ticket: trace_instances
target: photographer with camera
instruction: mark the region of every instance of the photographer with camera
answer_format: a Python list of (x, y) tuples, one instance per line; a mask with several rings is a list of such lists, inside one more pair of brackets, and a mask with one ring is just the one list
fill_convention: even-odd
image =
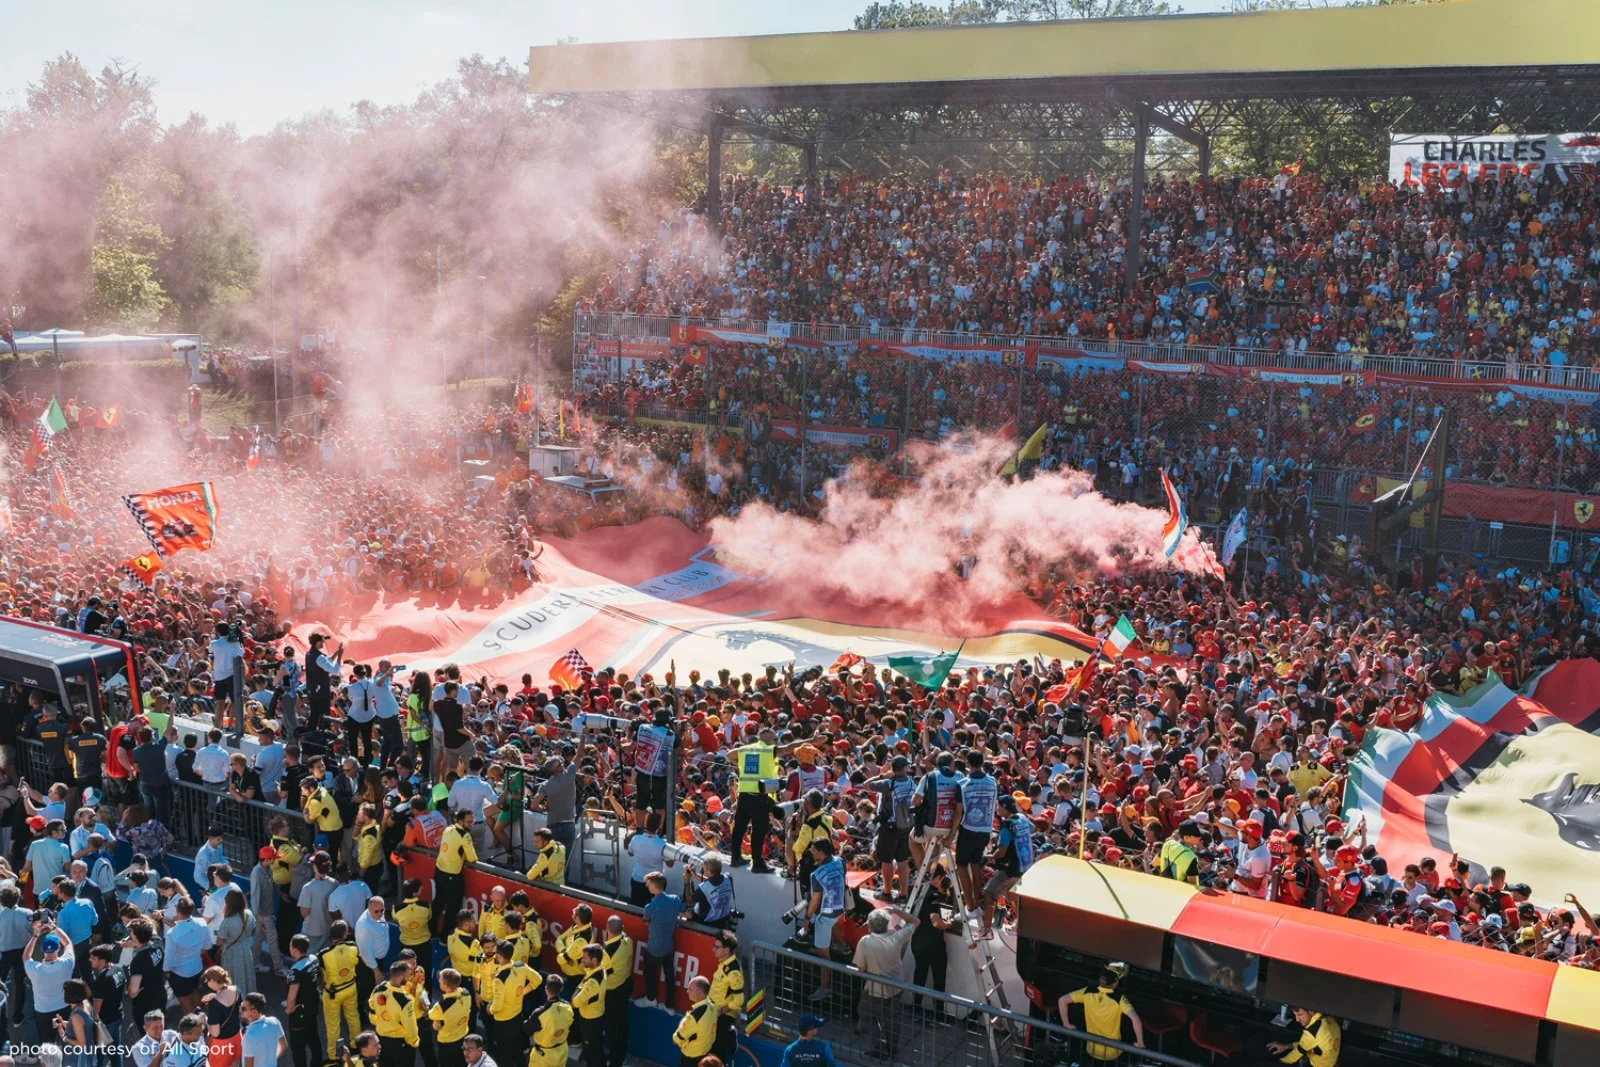
[[(810, 896), (804, 907), (804, 916), (811, 926), (812, 954), (829, 961), (835, 923), (846, 909), (846, 872), (842, 860), (836, 856), (833, 841), (829, 838), (820, 838), (811, 843), (815, 866), (810, 879)], [(823, 967), (820, 971), (820, 987), (811, 994), (810, 999), (819, 1002), (826, 999), (831, 983), (831, 971)], [(784, 921), (793, 921), (801, 909), (797, 907), (784, 915)]]
[(706, 855), (697, 863), (701, 873), (697, 879), (695, 872), (696, 863), (685, 862), (685, 879), (691, 917), (697, 923), (725, 930), (732, 928), (739, 914), (734, 911), (735, 899), (733, 881), (724, 871), (720, 856)]

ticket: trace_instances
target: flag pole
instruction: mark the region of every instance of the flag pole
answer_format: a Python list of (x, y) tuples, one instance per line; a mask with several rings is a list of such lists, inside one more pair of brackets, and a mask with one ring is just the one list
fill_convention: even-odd
[[(1085, 718), (1084, 727), (1083, 752), (1083, 770), (1084, 774), (1081, 790), (1079, 841), (1078, 859), (1084, 859), (1086, 852), (1086, 826), (1088, 819), (1088, 806), (1092, 736), (1089, 722)], [(1085, 669), (1091, 664), (1096, 664), (1103, 651), (1106, 642), (1104, 638), (1089, 659), (1079, 670)]]

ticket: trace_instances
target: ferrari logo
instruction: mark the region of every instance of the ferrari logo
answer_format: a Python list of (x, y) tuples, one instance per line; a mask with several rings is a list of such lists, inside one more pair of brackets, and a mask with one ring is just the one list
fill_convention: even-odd
[(1595, 511), (1595, 505), (1592, 500), (1584, 499), (1574, 500), (1573, 509), (1576, 520), (1580, 525), (1587, 525)]

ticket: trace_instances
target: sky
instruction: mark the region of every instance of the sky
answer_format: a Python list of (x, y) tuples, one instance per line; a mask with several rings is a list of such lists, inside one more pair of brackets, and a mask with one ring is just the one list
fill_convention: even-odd
[[(266, 132), (282, 121), (329, 108), (340, 111), (363, 99), (386, 105), (410, 102), (425, 87), (450, 76), (458, 59), (475, 53), (524, 63), (528, 46), (572, 39), (583, 42), (674, 37), (740, 35), (845, 29), (870, 0), (460, 0), (450, 3), (409, 0), (212, 0), (79, 0), (45, 3), (28, 0), (0, 0), (0, 16), (7, 28), (6, 62), (0, 69), (0, 106), (16, 106), (46, 61), (71, 51), (93, 72), (116, 60), (153, 79), (159, 117), (176, 124), (196, 111), (216, 125), (232, 122), (245, 136)], [(1228, 0), (1182, 0), (1185, 12), (1220, 11)]]

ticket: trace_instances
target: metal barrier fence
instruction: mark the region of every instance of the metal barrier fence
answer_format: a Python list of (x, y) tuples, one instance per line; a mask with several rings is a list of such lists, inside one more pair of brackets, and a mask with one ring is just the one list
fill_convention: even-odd
[(232, 799), (225, 788), (178, 781), (173, 785), (171, 821), (168, 827), (174, 838), (174, 851), (193, 852), (206, 842), (209, 830), (215, 827), (223, 833), (223, 848), (229, 863), (238, 871), (248, 872), (257, 862), (257, 850), (269, 840), (268, 823), (280, 815), (288, 820), (291, 835), (305, 845), (311, 842), (312, 832), (303, 814), (297, 810), (256, 801)]
[(1509, 381), (1591, 390), (1600, 388), (1600, 372), (1587, 368), (1524, 362), (1467, 362), (1420, 355), (1393, 356), (1315, 351), (1289, 353), (1276, 349), (1033, 335), (1005, 335), (892, 327), (872, 328), (842, 324), (754, 322), (739, 318), (710, 319), (679, 316), (586, 312), (574, 317), (575, 352), (581, 337), (596, 335), (629, 339), (668, 339), (674, 327), (704, 326), (828, 342), (856, 342), (867, 340), (939, 346), (1000, 348), (1039, 345), (1166, 363), (1212, 363), (1240, 367), (1269, 367), (1330, 371), (1364, 370), (1434, 378)]
[[(1088, 1034), (1056, 1024), (884, 976), (867, 976), (854, 968), (782, 946), (760, 941), (750, 944), (746, 971), (749, 990), (766, 990), (764, 1031), (776, 1040), (797, 1037), (799, 1016), (813, 1012), (828, 1020), (818, 1036), (830, 1045), (841, 1063), (878, 1065), (889, 1063), (912, 1067), (995, 1067), (1002, 1063), (1045, 1065), (1101, 1062), (1087, 1053), (1086, 1044), (1107, 1046), (1121, 1053), (1116, 1062), (1131, 1067), (1195, 1067), (1192, 1061)], [(864, 988), (868, 981), (895, 991), (888, 999), (869, 996)], [(830, 988), (819, 1002), (810, 998), (827, 971)]]

